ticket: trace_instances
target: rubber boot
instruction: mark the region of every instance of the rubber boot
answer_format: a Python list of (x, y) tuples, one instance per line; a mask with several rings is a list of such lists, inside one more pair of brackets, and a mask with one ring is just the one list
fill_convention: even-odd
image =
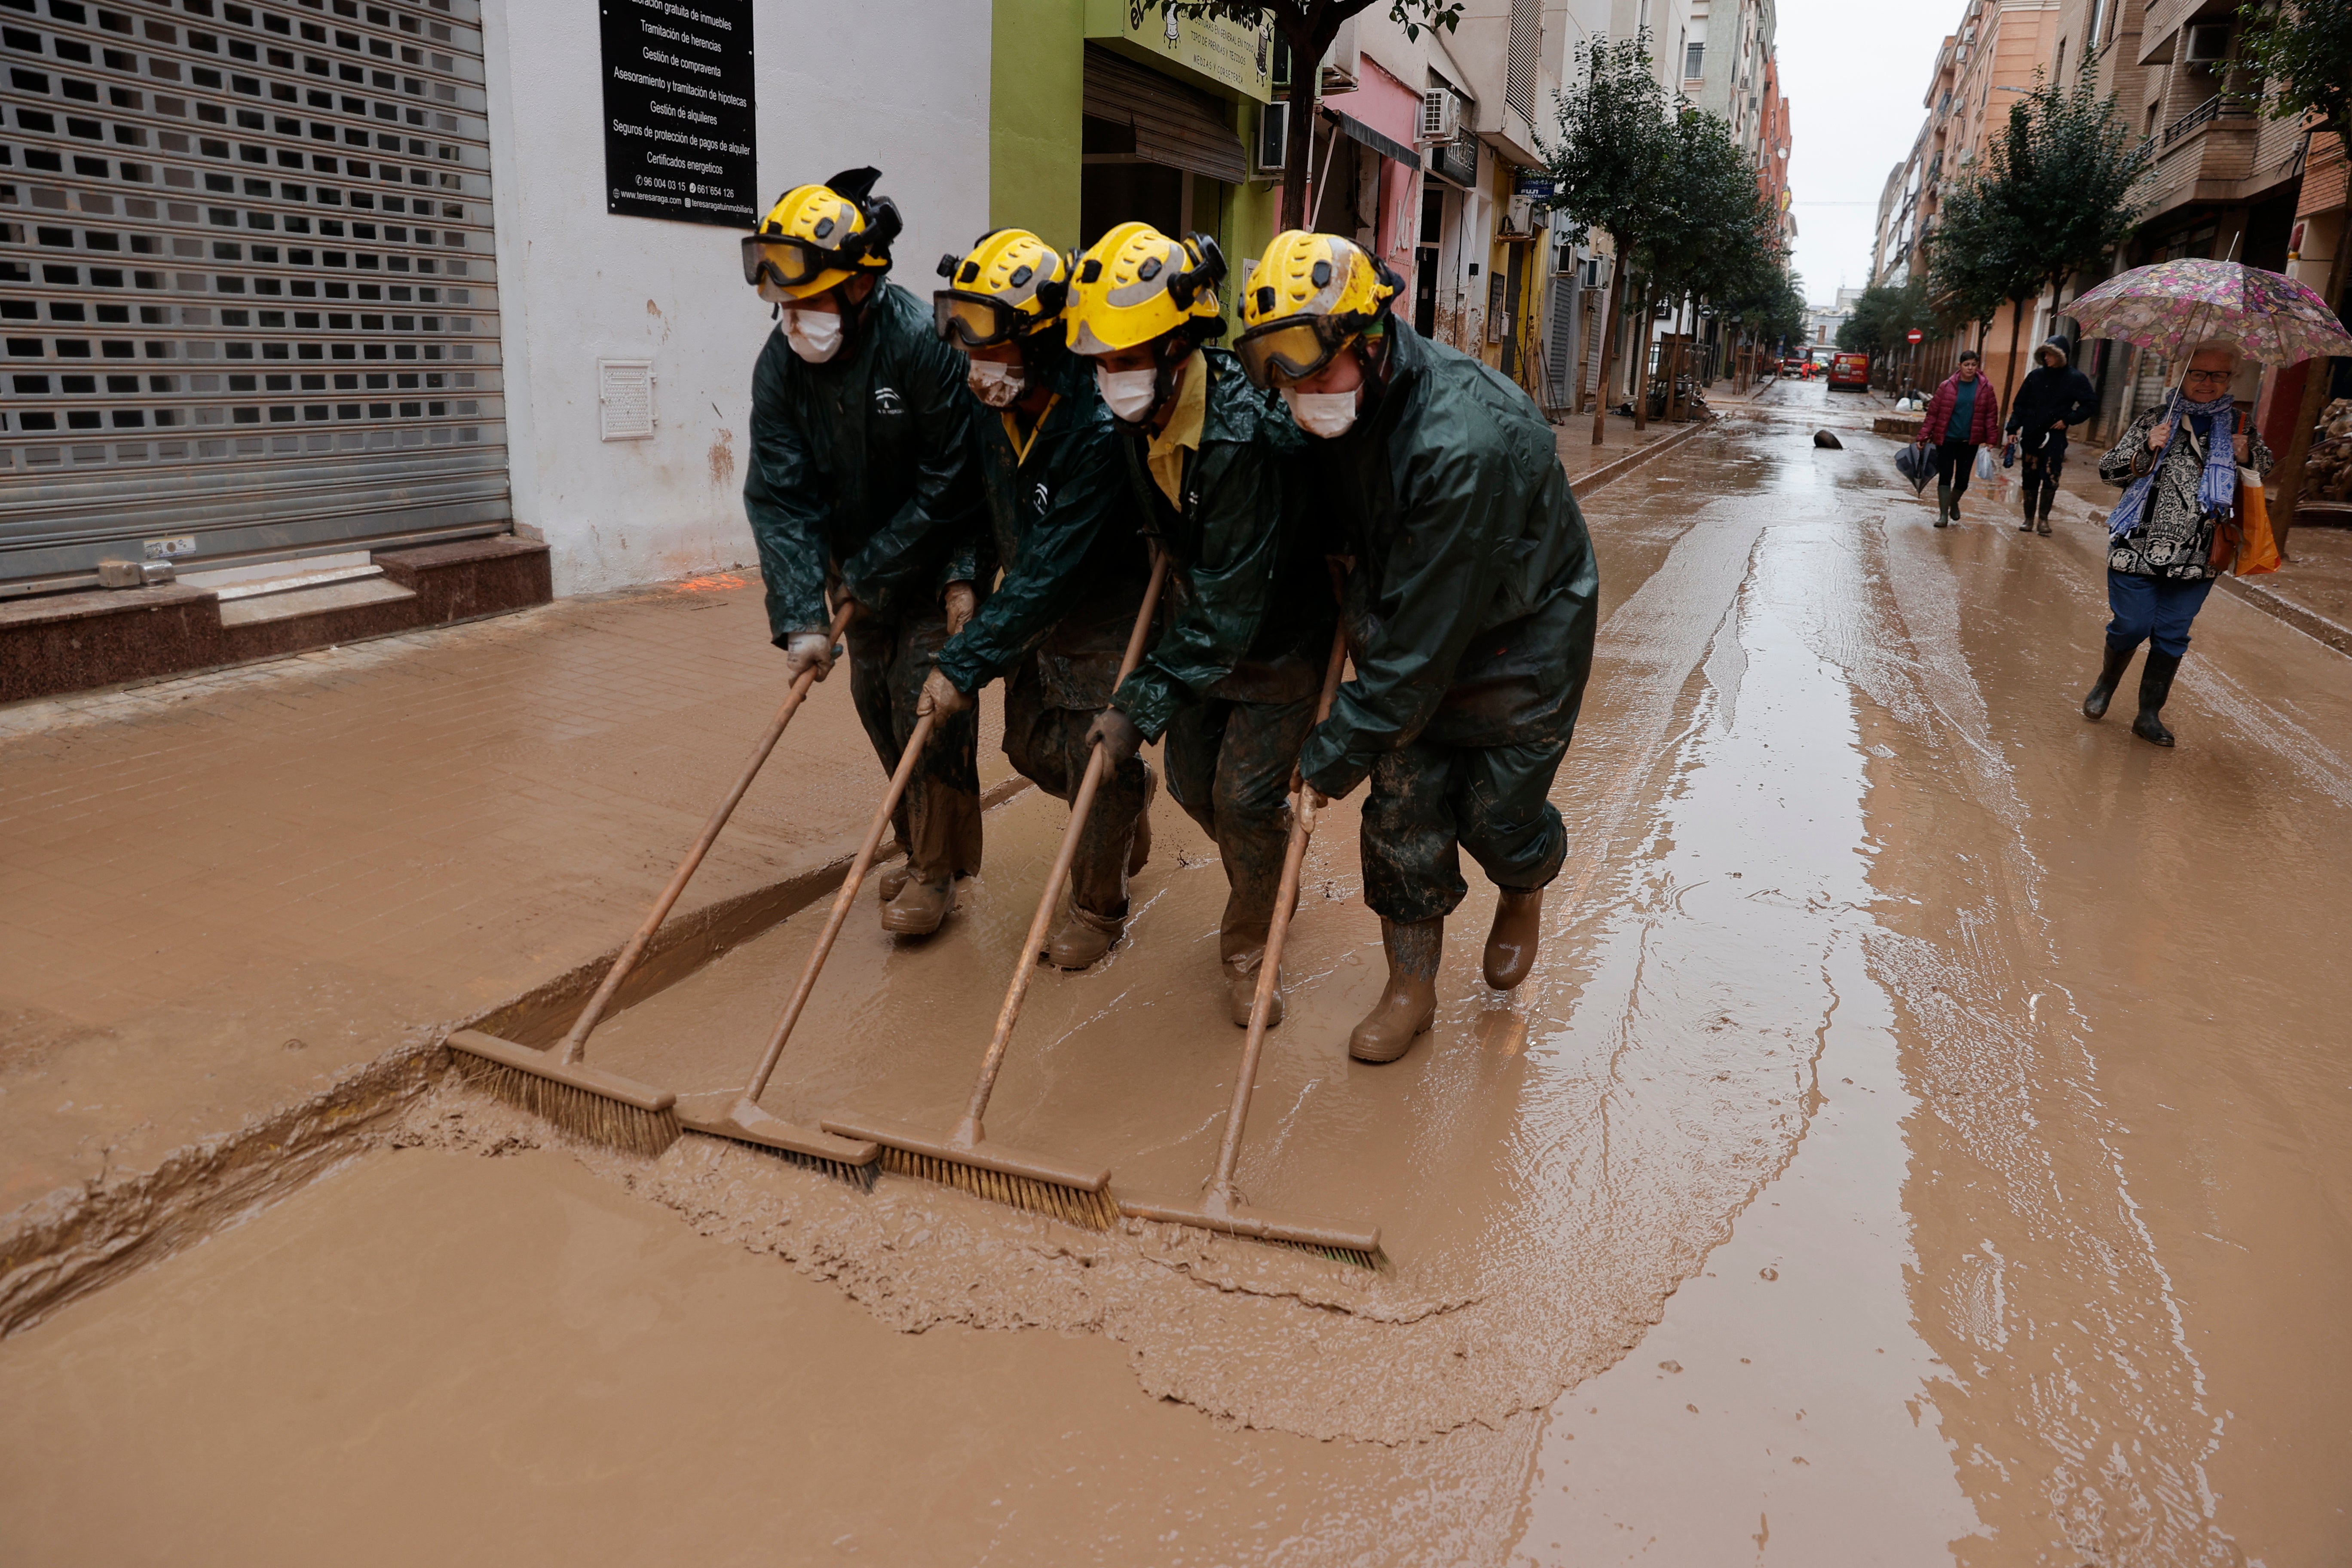
[(1939, 529), (1947, 527), (1952, 506), (1951, 489), (1948, 482), (1939, 480), (1937, 486), (1938, 498), (1937, 521), (1934, 526)]
[(1540, 940), (1542, 889), (1501, 889), (1484, 952), (1484, 973), (1487, 985), (1497, 991), (1514, 990), (1529, 973)]
[(2020, 525), (2020, 531), (2032, 532), (2035, 510), (2042, 493), (2040, 483), (2035, 477), (2029, 475), (2022, 480), (2022, 520)]
[(2085, 717), (2094, 721), (2103, 718), (2108, 709), (2113, 693), (2119, 683), (2137, 645), (2120, 644), (2111, 638), (2105, 644), (2101, 669), (2094, 686), (2084, 699), (2082, 710)]
[(1443, 919), (1400, 924), (1382, 919), (1382, 928), (1390, 971), (1387, 985), (1370, 1013), (1356, 1026), (1349, 1038), (1349, 1055), (1356, 1060), (1376, 1064), (1394, 1061), (1407, 1054), (1417, 1037), (1433, 1026), (1436, 999), (1434, 982), (1443, 948)]
[(2057, 485), (2055, 479), (2046, 479), (2042, 491), (2040, 503), (2036, 516), (2038, 534), (2044, 537), (2051, 536), (2052, 531), (2049, 521)]
[(878, 900), (886, 906), (893, 901), (904, 888), (910, 875), (906, 860), (902, 858), (887, 867), (875, 878)]
[[(1236, 1027), (1248, 1027), (1264, 957), (1264, 948), (1256, 947), (1224, 959), (1222, 965), (1229, 993), (1229, 1015)], [(1281, 972), (1277, 966), (1274, 991), (1267, 1017), (1267, 1027), (1274, 1027), (1282, 1023), (1286, 1009)]]
[(1070, 971), (1086, 970), (1102, 958), (1123, 935), (1124, 919), (1099, 916), (1073, 902), (1065, 921), (1045, 947), (1045, 959), (1058, 968)]
[(959, 835), (963, 826), (955, 790), (938, 780), (919, 778), (909, 784), (909, 795), (921, 790), (927, 797), (908, 814), (912, 836), (905, 863), (907, 874), (902, 887), (883, 909), (880, 923), (885, 931), (897, 936), (927, 936), (936, 931), (954, 908)]
[(2180, 656), (2166, 655), (2151, 646), (2144, 664), (2139, 697), (2139, 711), (2133, 723), (2133, 733), (2142, 739), (2168, 749), (2176, 744), (2175, 738), (2160, 721), (2160, 710), (2168, 700), (2170, 688), (2180, 663)]

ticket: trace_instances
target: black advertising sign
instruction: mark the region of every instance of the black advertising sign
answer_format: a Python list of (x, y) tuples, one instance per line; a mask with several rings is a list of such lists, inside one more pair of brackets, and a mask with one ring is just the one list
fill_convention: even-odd
[(608, 213), (751, 228), (757, 226), (752, 0), (600, 0)]

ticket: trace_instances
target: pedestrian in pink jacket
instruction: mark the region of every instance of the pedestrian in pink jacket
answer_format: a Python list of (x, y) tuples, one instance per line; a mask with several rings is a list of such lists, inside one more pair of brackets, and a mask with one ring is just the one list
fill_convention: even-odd
[(1999, 396), (1980, 373), (1980, 357), (1975, 350), (1963, 351), (1955, 374), (1941, 384), (1931, 398), (1919, 433), (1920, 443), (1935, 447), (1938, 494), (1937, 529), (1959, 521), (1958, 501), (1967, 489), (1979, 446), (1999, 441), (2001, 426)]

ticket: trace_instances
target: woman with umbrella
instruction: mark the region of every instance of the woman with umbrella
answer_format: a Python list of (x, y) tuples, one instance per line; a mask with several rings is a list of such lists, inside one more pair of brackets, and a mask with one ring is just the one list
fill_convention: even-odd
[(2227, 551), (2215, 560), (2215, 533), (2235, 512), (2241, 465), (2264, 476), (2273, 465), (2272, 454), (2247, 420), (2242, 420), (2230, 394), (2239, 355), (2231, 343), (2210, 342), (2197, 345), (2176, 395), (2140, 415), (2098, 465), (2101, 478), (2126, 490), (2109, 519), (2108, 584), (2111, 612), (2101, 672), (2083, 704), (2086, 718), (2102, 718), (2133, 654), (2144, 640), (2151, 645), (2143, 668), (2134, 734), (2164, 747), (2176, 742), (2159, 716), (2189, 643), (2190, 626), (2220, 573), (2231, 563)]
[(2352, 353), (2352, 339), (2316, 293), (2279, 274), (2227, 261), (2186, 258), (2133, 269), (2082, 295), (2070, 309), (2086, 336), (2121, 339), (2178, 360), (2188, 346), (2184, 378), (2159, 405), (2141, 414), (2100, 462), (2101, 478), (2125, 489), (2108, 520), (2107, 578), (2111, 613), (2101, 671), (2082, 706), (2087, 719), (2101, 719), (2139, 643), (2148, 642), (2133, 733), (2159, 746), (2176, 743), (2159, 716), (2189, 640), (2189, 627), (2221, 571), (2235, 566), (2242, 468), (2252, 471), (2245, 482), (2258, 489), (2273, 457), (2229, 393), (2242, 356), (2281, 366), (2315, 356)]

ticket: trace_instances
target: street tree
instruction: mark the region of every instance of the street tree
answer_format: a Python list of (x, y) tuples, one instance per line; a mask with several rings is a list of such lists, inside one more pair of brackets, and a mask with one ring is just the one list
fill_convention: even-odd
[(1836, 346), (1842, 351), (1890, 360), (1908, 348), (1908, 333), (1916, 329), (1924, 333), (1936, 324), (1925, 279), (1913, 272), (1901, 285), (1875, 284), (1867, 287), (1856, 300), (1850, 318), (1838, 329)]
[(2033, 289), (2041, 274), (2026, 255), (2013, 212), (1991, 174), (1979, 170), (1948, 190), (1935, 216), (1935, 229), (1927, 238), (1929, 302), (1939, 326), (1950, 331), (1976, 325), (1979, 341), (2002, 303)]
[(2141, 210), (2131, 193), (2154, 155), (2150, 145), (2134, 134), (2116, 108), (2116, 97), (2097, 91), (2097, 59), (2087, 50), (2071, 84), (2042, 79), (2011, 107), (2001, 134), (1991, 142), (1981, 195), (2002, 249), (1990, 267), (1986, 281), (1999, 280), (2012, 312), (2009, 363), (2003, 391), (2004, 405), (2014, 384), (2021, 330), (2031, 302), (2046, 290), (2055, 297), (2070, 275), (2093, 265), (2128, 238)]
[[(2352, 148), (2352, 7), (2338, 0), (2272, 0), (2248, 13), (2241, 41), (2241, 50), (2272, 118), (2305, 120), (2307, 135), (2334, 134), (2346, 148)], [(2281, 498), (2273, 518), (2282, 549), (2292, 529), (2314, 431), (2332, 377), (2328, 364), (2305, 367), (2302, 398), (2289, 447), (2274, 477)], [(2322, 293), (2330, 309), (2340, 310), (2352, 273), (2352, 221), (2335, 244), (2335, 255)]]
[(1555, 215), (1554, 233), (1565, 244), (1583, 244), (1596, 227), (1615, 239), (1619, 268), (1603, 327), (1601, 395), (1595, 410), (1592, 444), (1601, 445), (1616, 344), (1633, 261), (1646, 237), (1664, 222), (1671, 202), (1670, 176), (1675, 152), (1678, 127), (1654, 68), (1647, 28), (1613, 43), (1599, 37), (1577, 47), (1571, 59), (1570, 81), (1557, 98), (1558, 141), (1541, 146), (1556, 191), (1548, 205)]
[[(1156, 0), (1160, 13), (1187, 19), (1223, 19), (1253, 27), (1270, 22), (1289, 47), (1293, 64), (1284, 100), (1287, 106), (1281, 227), (1307, 227), (1307, 190), (1319, 63), (1346, 21), (1370, 8), (1381, 0)], [(1388, 0), (1390, 16), (1416, 39), (1423, 27), (1450, 32), (1458, 25), (1464, 0)]]
[[(1722, 118), (1685, 107), (1675, 118), (1664, 205), (1641, 244), (1634, 260), (1647, 282), (1647, 297), (1682, 303), (1698, 300), (1716, 301), (1745, 279), (1745, 269), (1780, 248), (1776, 216), (1759, 185), (1754, 167)], [(1680, 369), (1678, 342), (1675, 363), (1665, 367), (1670, 411)], [(1635, 400), (1637, 426), (1646, 422), (1647, 394)]]

